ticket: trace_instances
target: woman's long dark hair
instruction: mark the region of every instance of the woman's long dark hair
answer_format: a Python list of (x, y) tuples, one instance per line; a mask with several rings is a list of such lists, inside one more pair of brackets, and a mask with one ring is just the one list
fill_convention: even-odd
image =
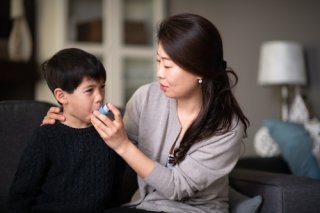
[[(176, 150), (175, 163), (181, 162), (192, 145), (206, 138), (219, 134), (224, 134), (232, 128), (232, 121), (235, 116), (243, 123), (245, 137), (249, 121), (242, 111), (232, 92), (232, 87), (236, 85), (238, 81), (238, 77), (234, 71), (228, 68), (226, 63), (223, 58), (223, 47), (221, 37), (216, 27), (208, 20), (198, 15), (185, 13), (169, 17), (161, 22), (158, 31), (158, 41), (172, 60), (179, 66), (189, 72), (203, 77), (201, 86), (203, 105), (197, 117), (188, 129), (182, 139), (179, 148)], [(235, 81), (231, 84), (232, 79)]]

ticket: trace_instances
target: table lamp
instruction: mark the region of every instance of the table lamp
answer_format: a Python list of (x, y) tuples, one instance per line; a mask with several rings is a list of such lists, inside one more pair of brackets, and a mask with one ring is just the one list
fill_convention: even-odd
[(288, 106), (288, 86), (300, 86), (306, 84), (306, 75), (304, 58), (303, 49), (301, 45), (295, 42), (285, 41), (269, 41), (263, 43), (261, 47), (258, 78), (258, 83), (262, 85), (275, 85), (281, 86), (282, 102), (282, 120), (288, 120), (288, 115), (289, 111)]

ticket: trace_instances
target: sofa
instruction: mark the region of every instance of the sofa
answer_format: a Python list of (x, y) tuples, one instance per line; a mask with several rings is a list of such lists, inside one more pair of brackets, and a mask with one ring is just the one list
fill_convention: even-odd
[[(262, 202), (257, 207), (257, 212), (266, 213), (266, 212), (279, 213), (301, 213), (306, 212), (310, 213), (315, 212), (319, 212), (320, 206), (320, 181), (315, 179), (295, 176), (290, 173), (290, 170), (281, 157), (279, 158), (266, 159), (256, 158), (245, 158), (240, 160), (230, 175), (230, 186), (249, 199), (259, 196), (262, 198)], [(33, 129), (40, 125), (41, 121), (49, 108), (55, 104), (39, 101), (9, 100), (7, 101), (0, 101), (0, 167), (0, 212), (3, 212), (4, 205), (8, 192), (10, 184), (12, 180), (20, 157), (26, 144), (26, 140), (31, 134)], [(128, 202), (137, 188), (136, 175), (130, 168), (126, 166), (122, 178), (122, 183), (118, 188), (115, 201), (117, 205)]]
[(270, 157), (266, 158), (256, 157), (249, 157), (240, 159), (234, 170), (230, 173), (230, 183), (234, 188), (250, 197), (261, 195), (263, 199), (262, 205), (260, 207), (259, 212), (268, 213), (266, 212), (279, 213), (304, 213), (319, 212), (320, 202), (319, 204), (320, 196), (320, 180), (304, 177), (292, 175), (290, 169), (285, 160), (281, 157)]

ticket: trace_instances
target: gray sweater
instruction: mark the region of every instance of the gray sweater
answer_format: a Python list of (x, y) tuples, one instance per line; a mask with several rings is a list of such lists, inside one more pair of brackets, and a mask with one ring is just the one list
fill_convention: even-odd
[(181, 213), (190, 212), (196, 213), (213, 212), (228, 212), (228, 175), (235, 165), (240, 155), (240, 150), (244, 132), (244, 127), (242, 123), (234, 120), (232, 129), (225, 134), (209, 138), (195, 144), (189, 150), (185, 159), (179, 164), (171, 168), (165, 167), (170, 148), (179, 134), (181, 127), (177, 113), (176, 106), (176, 100), (166, 97), (160, 89), (159, 83), (153, 83), (140, 87), (127, 104), (124, 120), (129, 138), (136, 142), (141, 151), (149, 157), (157, 162), (154, 169), (148, 177), (144, 178), (138, 177), (140, 199), (128, 205), (137, 205), (137, 208), (156, 211), (173, 212)]

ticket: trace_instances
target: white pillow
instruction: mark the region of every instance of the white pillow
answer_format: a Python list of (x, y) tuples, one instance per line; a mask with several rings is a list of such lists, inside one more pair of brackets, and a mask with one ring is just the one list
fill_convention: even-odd
[(262, 157), (271, 157), (276, 156), (280, 154), (280, 150), (278, 145), (270, 136), (267, 128), (263, 126), (263, 127), (260, 128), (255, 135), (254, 140), (254, 147), (257, 154)]
[(317, 119), (313, 119), (306, 123), (304, 123), (304, 126), (305, 128), (309, 133), (313, 143), (313, 147), (312, 152), (315, 157), (317, 160), (319, 166), (320, 168), (320, 123)]
[(293, 101), (289, 112), (289, 116), (288, 120), (292, 122), (303, 123), (308, 122), (309, 118), (309, 113), (307, 107), (300, 94), (296, 94)]

